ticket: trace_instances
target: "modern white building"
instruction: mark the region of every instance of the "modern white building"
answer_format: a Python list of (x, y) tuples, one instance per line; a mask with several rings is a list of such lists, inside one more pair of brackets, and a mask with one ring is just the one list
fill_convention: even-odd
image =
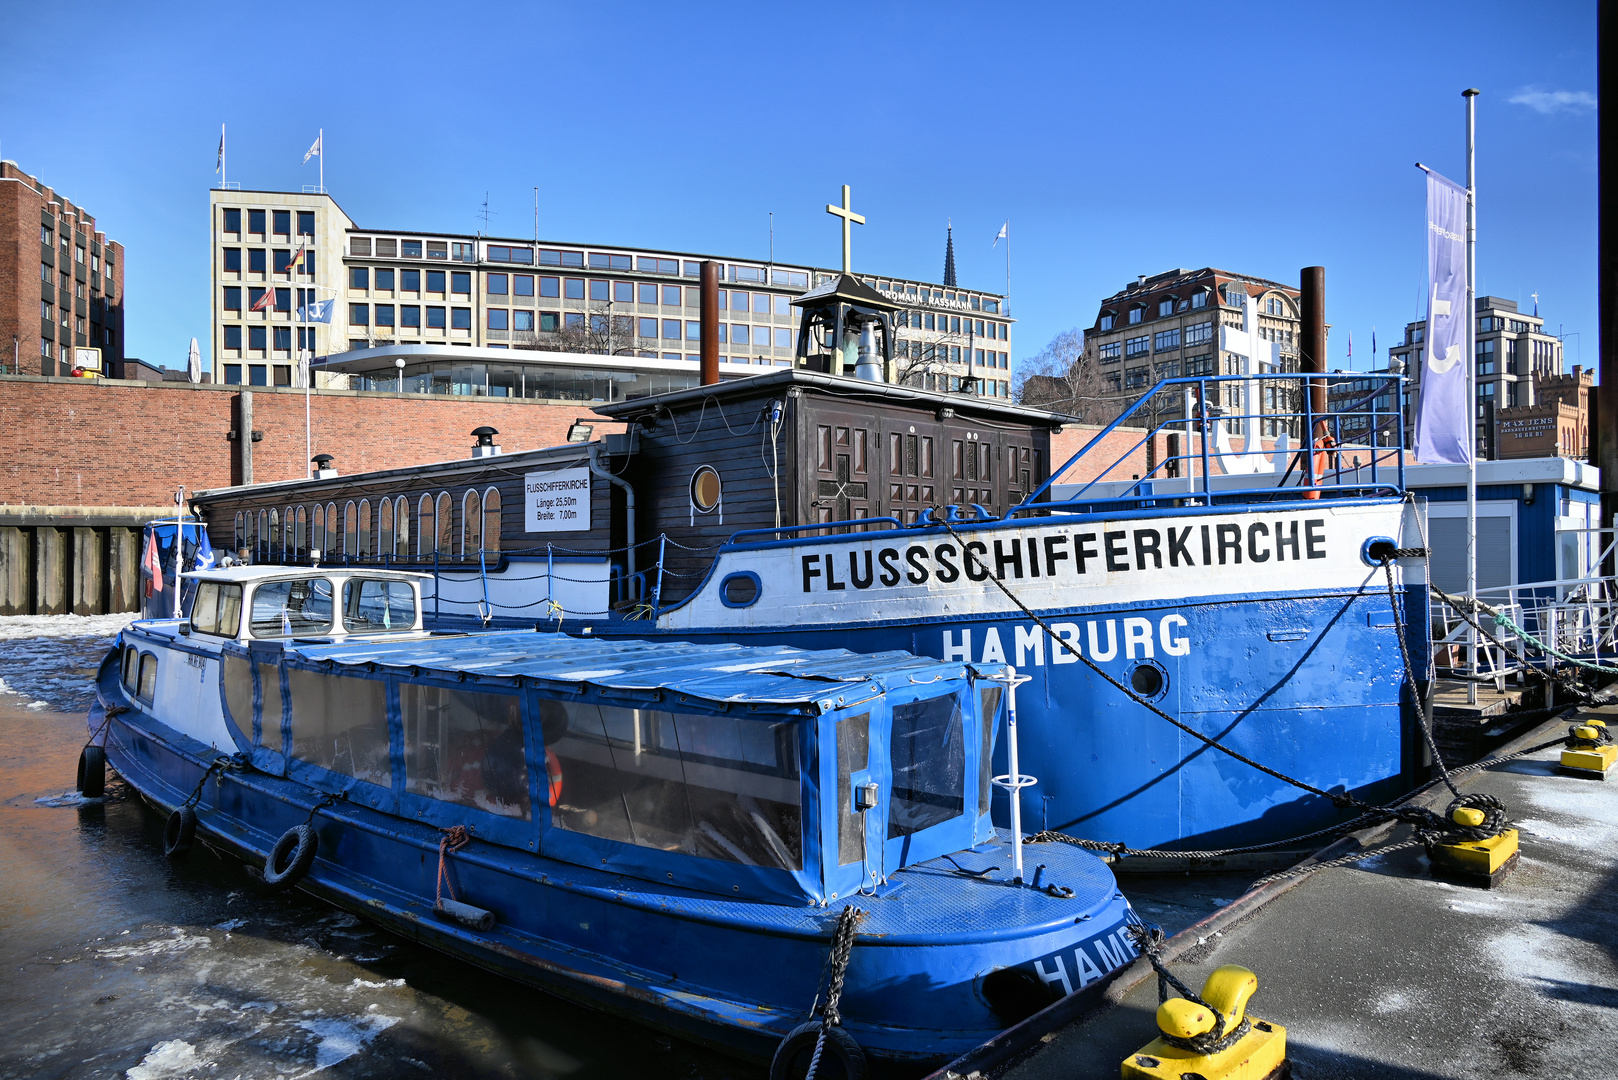
[[(700, 262), (719, 261), (722, 272), (719, 350), (724, 371), (792, 364), (799, 320), (790, 300), (835, 273), (824, 268), (630, 247), (360, 228), (329, 194), (215, 189), (210, 193), (214, 380), (249, 385), (296, 385), (302, 359), (381, 347), (436, 346), (485, 350), (535, 349), (674, 362), (697, 370)], [(864, 273), (860, 278), (902, 305), (894, 351), (901, 381), (935, 389), (958, 390), (964, 377), (976, 376), (979, 395), (1009, 398), (1012, 375), (1009, 313), (1000, 294)], [(314, 302), (333, 302), (329, 323), (310, 323), (303, 316)]]

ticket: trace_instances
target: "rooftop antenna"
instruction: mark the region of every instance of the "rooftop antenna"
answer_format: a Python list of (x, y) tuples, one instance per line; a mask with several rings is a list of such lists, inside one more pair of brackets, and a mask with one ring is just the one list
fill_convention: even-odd
[(488, 234), (489, 218), (497, 213), (489, 210), (489, 205), (488, 192), (486, 191), (485, 198), (483, 202), (482, 207), (478, 214), (482, 218), (483, 234)]
[(538, 232), (538, 213), (539, 209), (538, 190), (537, 185), (534, 188), (534, 243), (537, 248)]

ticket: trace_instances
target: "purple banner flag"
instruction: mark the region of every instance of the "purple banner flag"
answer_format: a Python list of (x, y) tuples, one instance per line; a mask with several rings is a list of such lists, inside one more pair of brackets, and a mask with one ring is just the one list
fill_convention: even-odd
[(1468, 463), (1473, 451), (1472, 420), (1473, 403), (1469, 399), (1469, 369), (1463, 361), (1468, 341), (1465, 246), (1466, 190), (1427, 169), (1427, 233), (1430, 283), (1425, 348), (1415, 428), (1415, 454), (1421, 463)]

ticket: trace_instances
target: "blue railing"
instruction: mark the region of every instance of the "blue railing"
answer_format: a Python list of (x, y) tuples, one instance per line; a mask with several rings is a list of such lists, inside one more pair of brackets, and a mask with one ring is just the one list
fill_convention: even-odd
[[(1269, 373), (1258, 375), (1188, 376), (1161, 380), (1095, 436), (1007, 514), (1076, 506), (1121, 505), (1194, 497), (1205, 504), (1281, 498), (1311, 498), (1403, 493), (1405, 478), (1405, 428), (1402, 408), (1379, 408), (1378, 401), (1392, 391), (1401, 402), (1404, 375), (1342, 372), (1333, 374)], [(1154, 401), (1178, 388), (1183, 395), (1180, 417), (1157, 422), (1071, 494), (1058, 501), (1043, 500), (1054, 484)], [(1225, 475), (1243, 475), (1226, 469), (1226, 458), (1272, 457), (1263, 450), (1261, 424), (1300, 442), (1287, 448), (1286, 468), (1272, 467), (1273, 486), (1213, 486), (1215, 463)], [(1166, 454), (1142, 474), (1131, 475), (1126, 495), (1087, 495), (1163, 434), (1183, 437), (1183, 452)], [(1337, 385), (1367, 381), (1372, 387), (1364, 396), (1320, 413), (1312, 408), (1311, 384)], [(1260, 412), (1256, 408), (1262, 387), (1284, 388), (1301, 401), (1300, 409)], [(1239, 411), (1227, 412), (1207, 407), (1209, 388), (1222, 384), (1245, 387)], [(1242, 453), (1219, 446), (1234, 421), (1248, 432)], [(1370, 462), (1343, 468), (1344, 453), (1367, 454)], [(1161, 491), (1158, 480), (1183, 480)]]

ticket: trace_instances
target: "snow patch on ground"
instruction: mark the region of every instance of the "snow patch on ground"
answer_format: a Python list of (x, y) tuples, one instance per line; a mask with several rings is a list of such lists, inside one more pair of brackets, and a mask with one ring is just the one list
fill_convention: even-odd
[(138, 1065), (126, 1071), (127, 1080), (168, 1080), (191, 1075), (202, 1069), (210, 1067), (213, 1063), (202, 1058), (191, 1043), (177, 1039), (155, 1044)]

